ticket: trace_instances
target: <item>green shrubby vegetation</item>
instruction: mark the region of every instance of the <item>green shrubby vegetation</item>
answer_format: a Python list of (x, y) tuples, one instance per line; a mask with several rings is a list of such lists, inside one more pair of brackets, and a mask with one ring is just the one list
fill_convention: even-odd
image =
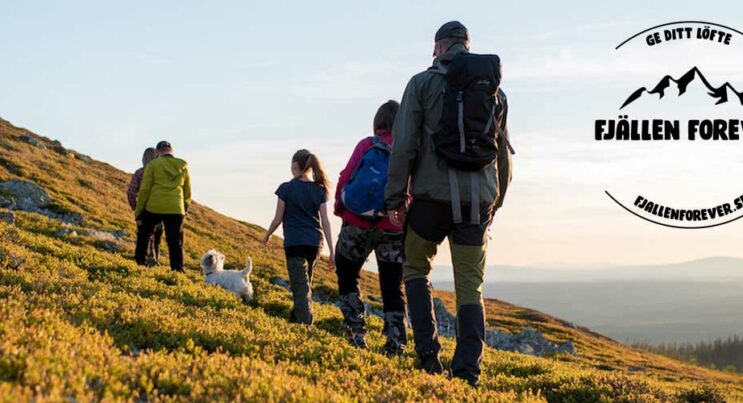
[[(371, 317), (370, 351), (358, 351), (345, 343), (340, 312), (333, 305), (315, 304), (316, 326), (289, 324), (290, 294), (270, 281), (275, 277), (286, 278), (282, 249), (259, 246), (260, 228), (219, 215), (206, 207), (194, 205), (186, 222), (186, 274), (172, 273), (164, 267), (153, 269), (137, 267), (132, 260), (134, 223), (123, 193), (129, 176), (107, 165), (21, 142), (18, 136), (31, 134), (0, 121), (0, 181), (16, 178), (32, 181), (43, 187), (64, 211), (83, 213), (82, 226), (64, 226), (61, 222), (33, 213), (14, 211), (15, 225), (0, 223), (0, 401), (124, 400), (383, 401), (567, 401), (743, 401), (743, 377), (700, 368), (630, 348), (547, 315), (494, 300), (486, 301), (490, 323), (506, 331), (518, 331), (528, 325), (541, 330), (552, 341), (573, 340), (579, 354), (540, 358), (488, 349), (484, 358), (482, 387), (475, 391), (462, 382), (417, 371), (412, 347), (402, 357), (389, 359), (382, 354), (381, 320)], [(227, 254), (228, 268), (240, 268), (249, 255), (254, 259), (255, 302), (246, 306), (230, 292), (205, 284), (197, 265), (201, 253), (215, 247)], [(61, 227), (82, 234), (88, 229), (127, 230), (119, 252), (112, 252), (93, 237), (60, 231)], [(334, 275), (322, 262), (316, 275), (315, 292), (329, 299), (335, 295)], [(374, 274), (364, 273), (363, 285), (366, 295), (379, 295)], [(454, 348), (452, 341), (444, 340), (444, 361), (447, 366)], [(454, 303), (451, 293), (436, 292), (448, 305)]]

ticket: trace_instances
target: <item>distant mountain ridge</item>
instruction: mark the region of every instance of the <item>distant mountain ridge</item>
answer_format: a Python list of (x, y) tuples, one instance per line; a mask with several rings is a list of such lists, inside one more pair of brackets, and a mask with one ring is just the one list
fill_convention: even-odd
[(728, 81), (719, 87), (713, 87), (699, 69), (695, 66), (678, 79), (675, 79), (667, 74), (652, 90), (648, 90), (646, 87), (642, 87), (633, 92), (627, 99), (620, 108), (620, 110), (641, 97), (644, 93), (653, 94), (659, 94), (659, 98), (663, 98), (666, 90), (670, 87), (672, 81), (675, 83), (679, 91), (679, 97), (686, 92), (688, 85), (698, 77), (709, 90), (708, 94), (717, 100), (716, 105), (725, 103), (729, 100), (728, 89), (739, 99), (741, 105), (743, 105), (743, 92), (738, 92)]
[[(486, 273), (486, 282), (555, 282), (610, 281), (614, 280), (635, 281), (661, 280), (666, 281), (743, 281), (743, 259), (734, 257), (712, 256), (686, 261), (663, 264), (629, 265), (610, 265), (604, 264), (593, 267), (576, 267), (510, 266), (500, 265), (488, 266)], [(441, 270), (434, 271), (434, 281), (441, 282), (452, 281), (451, 274), (451, 266), (441, 265)]]

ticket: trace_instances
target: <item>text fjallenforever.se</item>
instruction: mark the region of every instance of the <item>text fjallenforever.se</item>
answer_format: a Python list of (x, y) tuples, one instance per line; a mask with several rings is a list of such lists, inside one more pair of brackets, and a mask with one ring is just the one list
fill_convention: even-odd
[[(680, 120), (665, 120), (661, 119), (643, 120), (630, 120), (627, 115), (620, 115), (618, 120), (595, 120), (595, 140), (599, 141), (608, 140), (651, 141), (681, 140), (682, 128)], [(685, 137), (689, 140), (739, 140), (743, 129), (743, 121), (735, 119), (706, 119), (704, 120), (690, 120), (686, 122)]]
[(646, 212), (662, 218), (681, 221), (703, 221), (712, 220), (726, 216), (738, 210), (743, 209), (743, 195), (730, 202), (724, 203), (711, 208), (693, 209), (681, 209), (665, 206), (649, 200), (640, 195), (636, 199), (634, 203), (635, 207)]

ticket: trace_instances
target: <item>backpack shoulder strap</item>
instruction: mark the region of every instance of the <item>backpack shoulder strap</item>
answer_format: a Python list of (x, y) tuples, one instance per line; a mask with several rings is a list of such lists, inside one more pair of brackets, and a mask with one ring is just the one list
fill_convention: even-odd
[(371, 136), (370, 138), (372, 142), (372, 146), (369, 148), (379, 148), (389, 152), (391, 151), (391, 146), (386, 143), (376, 136)]
[(510, 142), (510, 138), (507, 126), (508, 103), (506, 95), (499, 87), (496, 97), (496, 102), (500, 103), (500, 112), (496, 122), (496, 129), (498, 132), (499, 136), (502, 136), (507, 147), (511, 154), (515, 154), (515, 151), (512, 146)]

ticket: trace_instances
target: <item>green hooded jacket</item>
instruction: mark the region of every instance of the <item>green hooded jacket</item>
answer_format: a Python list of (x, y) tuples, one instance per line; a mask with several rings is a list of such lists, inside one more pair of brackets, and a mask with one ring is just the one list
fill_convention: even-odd
[[(437, 71), (445, 71), (446, 67), (456, 54), (467, 51), (463, 45), (455, 44), (445, 53), (435, 59), (432, 68), (417, 74), (411, 78), (405, 90), (393, 127), (393, 145), (388, 168), (388, 182), (385, 193), (386, 207), (391, 210), (400, 206), (405, 202), (408, 185), (412, 198), (451, 204), (451, 194), (449, 186), (448, 165), (436, 155), (431, 134), (438, 128), (443, 106), (442, 92), (445, 85), (445, 76)], [(479, 187), (480, 203), (497, 208), (501, 206), (506, 190), (511, 178), (511, 157), (505, 146), (500, 146), (497, 161), (477, 172), (477, 182)], [(459, 192), (462, 204), (471, 204), (471, 183), (470, 172), (460, 172), (458, 174)], [(507, 130), (505, 113), (498, 122), (502, 129)], [(507, 107), (506, 94), (499, 90), (498, 95), (503, 103)]]
[(165, 154), (151, 161), (145, 168), (137, 200), (135, 211), (136, 218), (145, 210), (158, 214), (185, 214), (191, 202), (191, 193), (190, 178), (186, 161), (176, 158), (169, 154)]

